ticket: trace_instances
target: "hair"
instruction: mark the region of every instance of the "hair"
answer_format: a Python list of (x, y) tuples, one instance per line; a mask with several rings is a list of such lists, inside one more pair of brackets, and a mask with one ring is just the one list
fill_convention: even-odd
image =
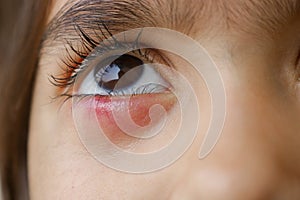
[(27, 168), (27, 144), (29, 120), (32, 93), (38, 61), (40, 45), (46, 22), (47, 15), (50, 4), (50, 0), (1, 0), (0, 4), (0, 53), (1, 57), (0, 62), (0, 95), (1, 99), (0, 108), (0, 125), (1, 129), (0, 136), (0, 171), (3, 199), (7, 200), (28, 199)]

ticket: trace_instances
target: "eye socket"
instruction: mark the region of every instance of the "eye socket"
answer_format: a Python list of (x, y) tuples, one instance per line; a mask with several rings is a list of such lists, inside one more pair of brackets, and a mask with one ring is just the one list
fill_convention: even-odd
[(132, 52), (119, 56), (113, 56), (98, 62), (93, 69), (84, 77), (83, 77), (81, 82), (80, 82), (78, 91), (79, 95), (87, 95), (94, 94), (92, 95), (114, 96), (135, 95), (142, 94), (155, 93), (159, 93), (166, 92), (170, 88), (170, 84), (163, 78), (156, 68), (157, 68), (157, 64), (149, 61), (150, 60), (147, 56), (135, 55), (137, 53)]

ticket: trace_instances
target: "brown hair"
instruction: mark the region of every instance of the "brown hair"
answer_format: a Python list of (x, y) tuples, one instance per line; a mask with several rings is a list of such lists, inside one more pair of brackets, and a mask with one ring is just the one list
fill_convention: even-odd
[(1, 0), (0, 4), (0, 53), (1, 57), (0, 62), (0, 128), (0, 167), (3, 196), (5, 200), (12, 199), (28, 199), (27, 175), (26, 158), (28, 129), (31, 98), (35, 74), (37, 67), (38, 58), (40, 43), (45, 26), (47, 9), (49, 8), (49, 0)]

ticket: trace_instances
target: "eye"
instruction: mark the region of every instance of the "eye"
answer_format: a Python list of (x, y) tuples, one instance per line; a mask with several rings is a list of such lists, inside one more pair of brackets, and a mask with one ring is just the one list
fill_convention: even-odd
[[(169, 66), (162, 64), (163, 58), (160, 54), (152, 52), (144, 53), (151, 50), (144, 50), (140, 50), (127, 53), (120, 55), (103, 58), (96, 54), (91, 59), (87, 58), (82, 64), (91, 69), (79, 73), (73, 91), (73, 96), (85, 97), (86, 96), (91, 98), (79, 98), (79, 102), (74, 99), (73, 109), (75, 118), (80, 120), (82, 116), (91, 120), (87, 121), (96, 121), (97, 125), (110, 140), (119, 145), (123, 145), (123, 140), (126, 149), (126, 144), (130, 144), (136, 140), (136, 138), (128, 135), (135, 135), (139, 137), (150, 134), (155, 128), (165, 123), (168, 111), (174, 110), (177, 100), (173, 91), (175, 88), (170, 84), (168, 80), (173, 83), (170, 72), (167, 68), (173, 69)], [(162, 106), (160, 112), (152, 112), (151, 119), (149, 113), (151, 108), (156, 105)], [(120, 125), (123, 121), (127, 122), (125, 126)], [(95, 120), (89, 117), (95, 115)], [(80, 122), (87, 122), (83, 118)], [(94, 127), (87, 125), (83, 127)], [(168, 78), (167, 81), (164, 77)], [(129, 121), (124, 119), (130, 119)]]
[(133, 95), (145, 94), (154, 93), (161, 93), (167, 91), (170, 85), (160, 74), (156, 68), (156, 64), (149, 62), (146, 58), (133, 54), (124, 54), (120, 56), (114, 56), (103, 60), (96, 63), (92, 70), (84, 77), (79, 85), (78, 93), (81, 95), (95, 95), (110, 96)]

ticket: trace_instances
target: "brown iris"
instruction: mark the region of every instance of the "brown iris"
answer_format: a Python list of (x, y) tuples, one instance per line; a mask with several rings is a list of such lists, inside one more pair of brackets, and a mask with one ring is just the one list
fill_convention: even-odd
[(109, 91), (125, 89), (125, 88), (129, 87), (137, 81), (141, 76), (143, 72), (143, 67), (144, 62), (140, 59), (134, 56), (128, 55), (129, 54), (124, 54), (117, 58), (112, 62), (108, 65), (97, 70), (95, 76), (99, 86), (105, 90)]

